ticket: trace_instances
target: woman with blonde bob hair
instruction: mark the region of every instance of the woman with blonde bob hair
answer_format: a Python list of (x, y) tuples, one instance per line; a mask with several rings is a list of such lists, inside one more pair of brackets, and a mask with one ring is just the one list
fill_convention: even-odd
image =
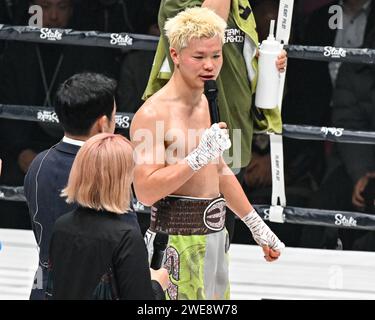
[(71, 170), (67, 186), (62, 192), (62, 196), (65, 196), (68, 203), (78, 203), (79, 205), (97, 210), (105, 210), (119, 214), (123, 214), (129, 210), (131, 185), (133, 178), (134, 161), (133, 160), (133, 148), (130, 142), (121, 135), (107, 134), (98, 134), (87, 141), (78, 153)]
[(77, 209), (62, 216), (56, 221), (50, 245), (49, 277), (46, 297), (52, 299), (164, 299), (164, 291), (168, 284), (168, 274), (165, 268), (155, 271), (149, 268), (146, 248), (140, 230), (130, 223), (126, 213), (130, 210), (131, 188), (134, 164), (132, 143), (120, 135), (104, 133), (91, 137), (80, 149), (73, 163), (67, 186), (61, 193), (68, 203), (75, 203), (79, 205)]

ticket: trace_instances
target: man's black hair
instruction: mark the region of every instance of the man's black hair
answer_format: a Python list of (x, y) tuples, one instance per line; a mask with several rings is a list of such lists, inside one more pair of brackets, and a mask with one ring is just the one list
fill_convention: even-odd
[(106, 115), (111, 120), (114, 104), (114, 97), (117, 83), (116, 81), (101, 74), (89, 73), (81, 73), (72, 76), (63, 83), (59, 88), (56, 95), (55, 106), (55, 110), (60, 122), (63, 127), (65, 132), (72, 135), (87, 135), (95, 122), (101, 116)]

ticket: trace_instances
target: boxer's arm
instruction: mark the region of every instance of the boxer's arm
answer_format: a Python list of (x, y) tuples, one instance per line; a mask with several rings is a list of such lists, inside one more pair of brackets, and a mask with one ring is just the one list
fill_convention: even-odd
[(219, 15), (226, 21), (227, 21), (229, 14), (231, 4), (231, 0), (206, 0), (202, 2), (202, 7), (206, 7), (211, 9), (217, 13)]
[(227, 203), (227, 205), (239, 218), (243, 218), (246, 215), (253, 210), (253, 208), (246, 196), (242, 188), (242, 187), (233, 173), (226, 164), (224, 160), (221, 157), (219, 168), (219, 184), (220, 192), (224, 197)]
[(280, 250), (284, 248), (285, 246), (263, 221), (251, 205), (246, 196), (240, 184), (232, 172), (221, 157), (219, 168), (219, 174), (220, 192), (223, 194), (228, 206), (249, 228), (256, 243), (262, 247), (267, 261), (274, 261), (280, 256)]
[(138, 200), (145, 205), (150, 206), (159, 200), (172, 193), (180, 187), (194, 175), (194, 171), (190, 167), (185, 159), (173, 165), (165, 166), (165, 157), (164, 132), (157, 132), (156, 125), (157, 118), (155, 114), (146, 109), (139, 112), (134, 117), (131, 125), (130, 134), (135, 150), (135, 158), (136, 164), (134, 172), (134, 186), (136, 194)]

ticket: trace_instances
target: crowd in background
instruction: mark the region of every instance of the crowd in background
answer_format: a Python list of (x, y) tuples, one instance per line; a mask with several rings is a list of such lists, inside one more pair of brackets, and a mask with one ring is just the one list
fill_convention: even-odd
[[(75, 73), (86, 71), (101, 73), (118, 80), (116, 94), (117, 112), (135, 112), (142, 103), (141, 97), (146, 86), (154, 55), (152, 51), (124, 51), (113, 49), (6, 41), (0, 41), (0, 104), (39, 106), (52, 107), (56, 91), (60, 84)], [(287, 204), (291, 206), (373, 213), (375, 189), (369, 190), (375, 170), (375, 149), (371, 145), (339, 144), (286, 139), (284, 141)], [(286, 88), (283, 106), (283, 123), (335, 127), (366, 131), (375, 131), (375, 69), (368, 65), (354, 65), (289, 59)], [(335, 1), (298, 0), (296, 4), (293, 28), (290, 43), (323, 46), (375, 48), (374, 6), (371, 0)], [(125, 32), (158, 35), (157, 16), (160, 0), (31, 0), (33, 4), (41, 5), (44, 10), (57, 10), (44, 21), (46, 27), (109, 32)], [(23, 185), (24, 177), (32, 160), (41, 151), (55, 144), (62, 138), (63, 133), (60, 127), (33, 122), (0, 119), (0, 156), (3, 160), (3, 169), (0, 185)], [(359, 231), (340, 231), (333, 228), (272, 224), (272, 228), (287, 246), (300, 246), (317, 248), (375, 250), (374, 233)], [(243, 187), (252, 203), (270, 203), (272, 187), (268, 137), (257, 134), (254, 138), (252, 160), (246, 171)], [(20, 202), (0, 201), (0, 228), (31, 228), (27, 205)], [(0, 0), (0, 24), (26, 25), (29, 19), (28, 8), (30, 1), (24, 0), (4, 1)], [(260, 42), (268, 33), (269, 20), (277, 18), (278, 0), (252, 0)], [(342, 4), (344, 9), (344, 28), (333, 30), (328, 27), (329, 7), (334, 4)], [(241, 224), (236, 227), (234, 242), (249, 242), (248, 237), (242, 239)]]

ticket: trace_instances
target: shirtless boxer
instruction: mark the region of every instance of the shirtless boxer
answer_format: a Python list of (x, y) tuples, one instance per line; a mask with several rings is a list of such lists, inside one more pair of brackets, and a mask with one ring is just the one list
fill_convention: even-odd
[(262, 220), (250, 204), (239, 183), (223, 159), (223, 152), (231, 147), (225, 123), (211, 125), (207, 99), (203, 93), (204, 81), (216, 79), (222, 66), (222, 47), (224, 39), (225, 21), (208, 8), (188, 8), (167, 21), (165, 26), (166, 34), (170, 43), (170, 54), (175, 67), (172, 77), (164, 87), (145, 102), (133, 118), (130, 134), (135, 146), (136, 163), (134, 185), (138, 201), (152, 207), (151, 225), (145, 236), (151, 250), (155, 232), (163, 231), (169, 234), (165, 265), (169, 270), (171, 283), (167, 291), (169, 299), (229, 299), (228, 262), (228, 252), (229, 243), (225, 226), (225, 210), (226, 206), (233, 210), (249, 228), (255, 241), (262, 246), (266, 261), (275, 261), (280, 255), (280, 250), (285, 246)]

